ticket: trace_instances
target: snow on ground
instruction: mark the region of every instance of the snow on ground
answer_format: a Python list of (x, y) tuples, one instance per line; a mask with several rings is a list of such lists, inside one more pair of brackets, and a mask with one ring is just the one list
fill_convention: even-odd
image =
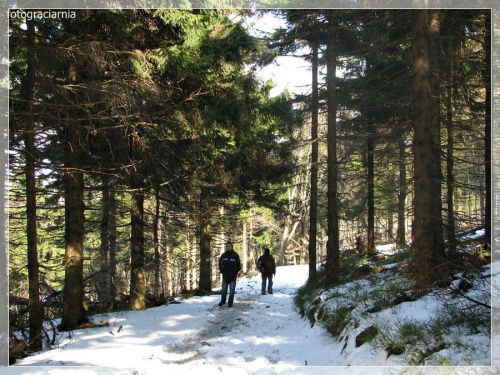
[[(2, 374), (41, 374), (58, 375), (69, 371), (76, 374), (128, 374), (139, 375), (162, 374), (229, 374), (233, 375), (246, 374), (382, 374), (411, 373), (414, 369), (406, 367), (383, 367), (398, 365), (395, 356), (387, 358), (385, 352), (373, 353), (368, 344), (343, 353), (343, 343), (334, 341), (318, 324), (311, 328), (308, 320), (302, 318), (294, 308), (293, 300), (297, 290), (307, 279), (308, 265), (278, 267), (274, 285), (274, 294), (262, 296), (260, 292), (260, 276), (238, 280), (234, 308), (216, 306), (220, 299), (219, 295), (196, 297), (144, 311), (113, 312), (92, 317), (92, 322), (108, 321), (110, 326), (63, 333), (54, 349), (38, 353), (18, 361), (15, 366), (0, 369)], [(420, 319), (432, 313), (435, 302), (430, 298), (404, 304), (398, 310), (398, 314)], [(454, 373), (493, 374), (493, 367), (465, 367)], [(482, 359), (477, 365), (487, 365), (491, 359), (487, 348)], [(489, 347), (489, 338), (477, 338), (479, 346)], [(418, 374), (431, 373), (433, 368), (420, 368)], [(439, 368), (439, 373), (443, 374), (443, 368)]]

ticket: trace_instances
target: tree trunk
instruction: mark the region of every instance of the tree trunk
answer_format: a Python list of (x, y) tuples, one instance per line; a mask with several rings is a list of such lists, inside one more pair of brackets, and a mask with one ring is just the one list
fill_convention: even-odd
[(160, 224), (161, 220), (160, 215), (160, 206), (161, 206), (159, 194), (159, 189), (156, 189), (155, 194), (155, 214), (153, 220), (153, 236), (154, 256), (155, 260), (154, 269), (154, 285), (153, 289), (155, 298), (159, 298), (162, 293), (161, 280), (161, 262), (160, 245), (161, 231)]
[(131, 198), (131, 263), (130, 268), (131, 272), (130, 289), (130, 308), (134, 310), (142, 310), (146, 308), (146, 300), (145, 295), (146, 289), (144, 251), (144, 203), (143, 182), (142, 177), (135, 173), (131, 178), (132, 197)]
[(168, 235), (167, 237), (168, 229), (168, 218), (165, 218), (164, 229), (166, 230), (162, 231), (163, 235), (161, 238), (161, 242), (162, 254), (161, 252), (163, 268), (162, 269), (162, 289), (166, 295), (172, 295), (172, 290), (171, 286), (172, 284), (171, 269), (169, 256), (169, 252)]
[(405, 213), (407, 189), (406, 166), (406, 144), (405, 140), (404, 133), (401, 133), (399, 140), (399, 183), (398, 206), (398, 225), (396, 238), (396, 242), (398, 247), (402, 247), (406, 246), (406, 226)]
[(35, 75), (34, 65), (35, 67), (35, 27), (33, 21), (27, 21), (27, 72), (24, 84), (24, 94), (27, 106), (28, 119), (25, 123), (25, 130), (24, 134), (26, 166), (25, 165), (26, 188), (26, 204), (27, 226), (26, 230), (27, 238), (27, 249), (29, 293), (28, 307), (29, 313), (29, 332), (30, 350), (35, 351), (43, 350), (42, 343), (43, 308), (40, 303), (39, 280), (39, 270), (37, 240), (37, 219), (35, 167), (36, 159), (35, 134), (35, 124), (33, 110)]
[(103, 174), (102, 181), (102, 211), (103, 215), (101, 220), (100, 233), (101, 237), (100, 252), (101, 261), (99, 279), (99, 304), (101, 309), (109, 307), (110, 303), (109, 282), (109, 234), (110, 212), (109, 176)]
[(211, 280), (211, 227), (210, 223), (211, 209), (210, 199), (207, 188), (203, 188), (200, 197), (200, 262), (199, 285), (199, 290), (204, 293), (210, 294), (212, 289)]
[(454, 189), (454, 149), (453, 126), (453, 96), (454, 74), (453, 50), (451, 40), (448, 40), (447, 54), (451, 58), (447, 65), (448, 75), (448, 82), (446, 90), (446, 119), (447, 141), (446, 168), (447, 178), (446, 177), (447, 195), (447, 223), (446, 227), (448, 244), (448, 251), (450, 256), (456, 252), (456, 230), (455, 226)]
[(439, 123), (433, 120), (433, 107), (431, 94), (433, 90), (431, 72), (430, 49), (428, 30), (428, 10), (423, 9), (415, 12), (413, 23), (413, 85), (414, 95), (413, 99), (414, 115), (414, 225), (415, 279), (417, 287), (426, 288), (439, 278), (441, 261), (439, 259), (443, 247), (441, 221), (441, 175), (436, 172), (440, 167)]
[(249, 261), (253, 268), (254, 267), (255, 267), (259, 254), (257, 254), (257, 248), (253, 246), (254, 244), (253, 238), (254, 228), (254, 219), (253, 221), (254, 213), (254, 209), (251, 207), (249, 211), (250, 215), (249, 216), (249, 220), (248, 241), (248, 247), (250, 256), (249, 257)]
[(339, 245), (338, 194), (337, 177), (338, 171), (336, 146), (337, 142), (336, 105), (337, 107), (336, 94), (336, 48), (337, 10), (333, 9), (328, 11), (328, 21), (329, 27), (327, 41), (327, 90), (328, 96), (327, 100), (328, 108), (327, 161), (328, 176), (327, 181), (328, 186), (327, 191), (327, 233), (328, 237), (327, 246), (326, 275), (326, 279), (327, 283), (332, 283), (338, 280), (339, 266)]
[(491, 154), (492, 150), (491, 127), (491, 50), (491, 14), (486, 11), (485, 34), (485, 59), (484, 78), (483, 76), (486, 97), (485, 102), (485, 175), (485, 237), (488, 248), (491, 248), (491, 226), (492, 216), (491, 209), (492, 201), (491, 197), (492, 193), (491, 185), (492, 163)]
[(244, 273), (247, 273), (248, 269), (248, 252), (247, 231), (247, 221), (246, 217), (242, 217), (242, 233), (243, 247), (242, 245), (243, 256), (242, 269)]
[[(84, 311), (83, 252), (84, 228), (84, 185), (82, 168), (83, 164), (82, 160), (83, 154), (81, 128), (78, 123), (79, 119), (79, 112), (76, 107), (79, 102), (78, 95), (75, 95), (69, 114), (68, 122), (65, 127), (64, 146), (65, 167), (64, 174), (65, 198), (65, 278), (63, 300), (63, 309), (60, 330), (73, 330), (84, 321)], [(77, 67), (70, 64), (69, 70), (68, 83), (73, 85), (77, 84)]]
[(108, 272), (109, 284), (109, 298), (110, 306), (113, 306), (116, 298), (116, 269), (117, 261), (116, 263), (117, 243), (117, 203), (115, 191), (115, 185), (112, 181), (109, 186), (110, 221), (109, 222), (109, 268)]
[(285, 265), (284, 258), (286, 250), (288, 246), (288, 245), (293, 238), (295, 234), (297, 228), (300, 223), (299, 219), (292, 223), (291, 221), (287, 220), (287, 223), (286, 223), (283, 231), (281, 243), (280, 248), (280, 253), (278, 259), (277, 265), (281, 265), (279, 266)]
[[(442, 266), (445, 255), (445, 250), (443, 236), (442, 203), (442, 183), (443, 179), (441, 157), (442, 153), (441, 140), (441, 118), (440, 114), (441, 108), (441, 96), (440, 79), (442, 75), (440, 54), (442, 49), (441, 24), (440, 16), (441, 10), (437, 9), (432, 11), (432, 16), (430, 22), (430, 52), (429, 54), (431, 66), (431, 100), (432, 112), (431, 110), (432, 144), (433, 158), (431, 174), (432, 187), (436, 189), (433, 198), (433, 215), (435, 227), (436, 246), (434, 248), (434, 253), (436, 264)], [(448, 273), (442, 267), (435, 275), (437, 280)]]
[(318, 85), (318, 73), (319, 65), (318, 46), (317, 42), (311, 42), (312, 54), (312, 87), (311, 110), (311, 173), (310, 177), (311, 185), (310, 198), (309, 241), (308, 245), (309, 265), (309, 279), (316, 277), (317, 252), (317, 238), (318, 192), (318, 170), (319, 150), (318, 127), (319, 106)]
[(372, 255), (376, 253), (375, 244), (375, 202), (374, 191), (375, 187), (374, 180), (374, 156), (375, 134), (375, 128), (372, 116), (368, 114), (367, 123), (367, 178), (366, 182), (367, 192), (367, 251), (368, 255)]

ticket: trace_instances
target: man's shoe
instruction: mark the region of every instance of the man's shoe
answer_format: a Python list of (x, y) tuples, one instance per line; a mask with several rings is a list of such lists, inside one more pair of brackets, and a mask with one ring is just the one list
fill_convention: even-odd
[(224, 304), (225, 303), (221, 302), (217, 305), (219, 306), (223, 306)]

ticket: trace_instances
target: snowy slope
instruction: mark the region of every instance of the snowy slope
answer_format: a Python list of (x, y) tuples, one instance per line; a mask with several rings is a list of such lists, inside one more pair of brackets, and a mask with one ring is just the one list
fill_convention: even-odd
[[(368, 344), (342, 352), (344, 343), (334, 341), (318, 324), (311, 328), (309, 321), (302, 318), (294, 308), (293, 299), (298, 287), (302, 286), (307, 279), (308, 265), (278, 267), (273, 295), (260, 296), (260, 276), (251, 279), (245, 278), (238, 281), (234, 308), (217, 307), (220, 296), (195, 297), (172, 304), (137, 312), (115, 312), (92, 317), (93, 322), (107, 321), (110, 326), (63, 333), (56, 348), (27, 357), (8, 368), (0, 368), (1, 374), (61, 374), (69, 371), (76, 374), (204, 374), (333, 374), (378, 374), (412, 372), (412, 368), (384, 367), (399, 365), (397, 356), (386, 357), (386, 352), (373, 353)], [(399, 307), (396, 314), (421, 319), (432, 313), (435, 302), (429, 297)], [(472, 360), (474, 365), (489, 365), (491, 359), (489, 337), (474, 337), (480, 350)], [(493, 374), (496, 370), (491, 367), (464, 367), (452, 369), (454, 374)], [(418, 373), (447, 373), (442, 367), (438, 369), (420, 368)], [(395, 314), (395, 312), (384, 311), (379, 314)]]

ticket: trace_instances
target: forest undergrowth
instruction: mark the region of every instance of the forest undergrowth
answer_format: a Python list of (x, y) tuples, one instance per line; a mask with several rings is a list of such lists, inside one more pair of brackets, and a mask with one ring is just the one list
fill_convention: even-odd
[[(472, 358), (477, 357), (477, 350), (488, 352), (489, 348), (478, 347), (477, 341), (470, 338), (476, 335), (491, 337), (491, 280), (489, 254), (474, 251), (470, 244), (464, 246), (453, 260), (448, 284), (423, 291), (414, 289), (411, 274), (412, 249), (401, 249), (369, 256), (361, 256), (354, 251), (344, 252), (341, 256), (341, 273), (338, 282), (332, 285), (325, 285), (325, 268), (321, 265), (315, 278), (308, 281), (298, 292), (294, 302), (298, 312), (311, 323), (311, 327), (317, 324), (324, 328), (337, 342), (344, 343), (341, 354), (348, 355), (348, 352), (367, 344), (373, 354), (385, 351), (387, 357), (397, 356), (397, 362), (403, 365), (418, 366), (424, 365), (439, 366), (474, 365)], [(458, 361), (452, 353), (461, 353)]]

